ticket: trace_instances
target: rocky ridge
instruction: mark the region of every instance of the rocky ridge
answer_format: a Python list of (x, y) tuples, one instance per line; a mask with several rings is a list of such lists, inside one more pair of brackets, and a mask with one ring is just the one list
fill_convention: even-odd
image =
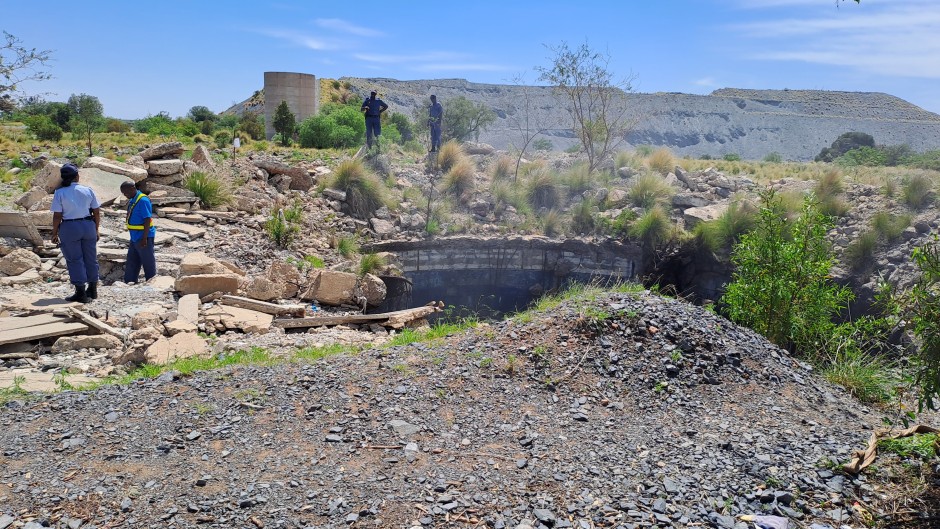
[(832, 471), (827, 461), (844, 461), (879, 423), (879, 415), (815, 376), (809, 368), (756, 335), (702, 309), (640, 291), (567, 301), (547, 312), (481, 327), (435, 343), (366, 350), (357, 355), (334, 357), (308, 365), (290, 364), (267, 368), (239, 367), (182, 378), (172, 374), (86, 393), (64, 392), (35, 401), (13, 402), (0, 412), (0, 518), (53, 527), (127, 524), (136, 527), (190, 526), (323, 527), (355, 526), (536, 528), (573, 527), (746, 527), (734, 517), (746, 513), (774, 513), (817, 528), (854, 523), (853, 500), (871, 501), (879, 493), (864, 477), (852, 478)]
[[(733, 153), (745, 159), (760, 159), (773, 151), (790, 161), (810, 160), (843, 133), (853, 131), (870, 133), (880, 145), (907, 145), (916, 151), (940, 149), (940, 116), (889, 94), (811, 90), (755, 90), (724, 88), (705, 95), (674, 93), (626, 93), (624, 103), (636, 124), (628, 135), (626, 147), (641, 145), (666, 146), (679, 155), (697, 158), (706, 155), (718, 158)], [(350, 78), (341, 78), (351, 83), (354, 92), (363, 97), (376, 88), (393, 111), (411, 116), (414, 109), (427, 107), (427, 97), (434, 92), (446, 107), (448, 100), (461, 96), (490, 107), (497, 116), (496, 122), (480, 134), (479, 140), (507, 150), (519, 135), (512, 116), (520, 116), (523, 90), (527, 91), (535, 116), (544, 123), (558, 123), (544, 135), (559, 151), (576, 143), (576, 138), (566, 125), (565, 103), (547, 87), (473, 83), (462, 79), (443, 79), (406, 81), (384, 78)], [(246, 101), (227, 110), (238, 113), (248, 106)], [(256, 104), (257, 95), (250, 100)]]

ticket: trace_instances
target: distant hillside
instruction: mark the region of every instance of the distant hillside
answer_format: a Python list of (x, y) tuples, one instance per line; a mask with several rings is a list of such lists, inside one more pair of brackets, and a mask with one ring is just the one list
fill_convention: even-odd
[[(843, 132), (856, 131), (871, 134), (880, 145), (906, 144), (916, 151), (940, 149), (940, 116), (891, 95), (877, 93), (806, 90), (753, 90), (725, 88), (704, 96), (677, 93), (625, 94), (624, 103), (638, 124), (626, 139), (629, 145), (669, 146), (678, 155), (697, 157), (707, 154), (716, 158), (733, 152), (747, 159), (760, 159), (773, 151), (790, 160), (810, 160)], [(461, 96), (488, 105), (498, 116), (497, 120), (479, 139), (505, 150), (519, 136), (512, 128), (510, 117), (520, 112), (522, 88), (518, 86), (473, 83), (460, 79), (402, 81), (391, 79), (344, 78), (361, 97), (376, 88), (392, 110), (410, 115), (416, 106), (426, 106), (429, 94), (435, 93), (447, 109), (447, 100)], [(528, 87), (534, 108), (544, 116), (565, 124), (564, 101), (554, 94), (551, 87)], [(560, 126), (546, 135), (556, 149), (564, 149), (577, 141), (570, 130)], [(238, 112), (238, 105), (229, 110)]]

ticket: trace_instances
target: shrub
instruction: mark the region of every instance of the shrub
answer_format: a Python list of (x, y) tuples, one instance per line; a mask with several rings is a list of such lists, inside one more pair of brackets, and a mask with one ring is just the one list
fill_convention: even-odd
[(545, 138), (537, 138), (532, 142), (532, 146), (535, 151), (551, 151), (553, 148), (553, 143), (549, 140)]
[(374, 253), (363, 254), (360, 260), (359, 274), (363, 275), (383, 270), (386, 266), (386, 261), (381, 255)]
[(741, 237), (732, 254), (732, 262), (735, 267), (732, 278), (722, 299), (731, 320), (754, 329), (779, 346), (810, 354), (818, 352), (820, 340), (829, 335), (833, 329), (832, 317), (844, 308), (851, 297), (851, 291), (832, 282), (829, 275), (833, 260), (826, 236), (831, 224), (828, 218), (820, 212), (814, 200), (806, 199), (800, 216), (793, 222), (780, 214), (781, 203), (772, 191), (762, 196), (762, 204), (755, 229)]
[(593, 187), (594, 181), (592, 174), (587, 163), (579, 163), (572, 167), (563, 174), (561, 179), (564, 184), (568, 186), (569, 190), (572, 195), (580, 194)]
[[(842, 386), (850, 393), (862, 402), (873, 403), (886, 401), (890, 394), (888, 389), (892, 381), (888, 375), (890, 367), (882, 357), (865, 351), (853, 346), (853, 338), (849, 336), (843, 336), (844, 332), (835, 332), (834, 340), (839, 341), (840, 347), (829, 347), (837, 352), (834, 356), (826, 360), (826, 365), (822, 371), (823, 376), (829, 381)], [(850, 329), (851, 325), (836, 327)]]
[(337, 125), (331, 130), (329, 138), (330, 146), (336, 148), (346, 148), (355, 146), (361, 143), (357, 131), (352, 128), (345, 125)]
[(544, 208), (553, 209), (558, 205), (559, 199), (559, 192), (558, 187), (551, 173), (546, 170), (540, 170), (531, 175), (527, 187), (527, 198), (530, 205), (536, 209)]
[(596, 228), (594, 212), (595, 204), (590, 200), (584, 200), (573, 208), (572, 215), (572, 222), (571, 227), (573, 232), (577, 234), (590, 234), (594, 232)]
[(507, 156), (500, 156), (492, 166), (492, 177), (494, 181), (507, 179), (514, 174), (514, 162)]
[(763, 159), (764, 162), (771, 163), (781, 163), (783, 160), (781, 154), (777, 152), (771, 152), (766, 155)]
[(227, 185), (220, 176), (214, 174), (196, 171), (190, 174), (184, 179), (183, 186), (190, 191), (194, 193), (204, 207), (213, 208), (229, 203), (232, 197), (229, 189)]
[(274, 210), (265, 223), (265, 230), (271, 240), (278, 246), (284, 248), (288, 247), (293, 241), (300, 231), (300, 227), (295, 224), (289, 222), (286, 218), (283, 210), (279, 208)]
[(750, 203), (735, 200), (721, 216), (713, 221), (701, 223), (695, 226), (694, 234), (698, 241), (713, 252), (728, 250), (739, 240), (742, 235), (753, 229), (756, 221), (756, 211)]
[(359, 247), (354, 236), (347, 236), (339, 239), (336, 243), (336, 249), (344, 258), (348, 258), (355, 254), (359, 251)]
[(462, 159), (448, 170), (443, 179), (444, 191), (456, 197), (460, 197), (474, 189), (475, 179), (473, 162), (467, 159)]
[(828, 169), (817, 182), (815, 189), (815, 193), (819, 201), (819, 207), (821, 212), (827, 215), (838, 217), (844, 216), (850, 207), (839, 196), (843, 191), (844, 187), (841, 172), (836, 169)]
[(893, 241), (900, 237), (903, 232), (910, 224), (912, 219), (910, 215), (893, 215), (883, 211), (875, 214), (872, 218), (871, 223), (872, 227), (879, 237), (887, 241)]
[(920, 408), (935, 409), (934, 398), (940, 396), (940, 294), (940, 240), (935, 236), (933, 241), (915, 249), (912, 258), (921, 273), (911, 292), (906, 313), (912, 323), (913, 331), (920, 343), (915, 381), (921, 387)]
[(131, 128), (129, 124), (122, 120), (114, 118), (110, 118), (106, 120), (105, 127), (107, 132), (112, 133), (125, 133), (130, 132)]
[(654, 148), (650, 145), (638, 145), (635, 149), (636, 154), (640, 156), (647, 157), (651, 155), (654, 151)]
[(541, 217), (540, 221), (542, 232), (546, 237), (552, 237), (559, 234), (562, 230), (562, 218), (560, 213), (556, 209), (551, 209)]
[(407, 152), (414, 154), (420, 154), (426, 152), (426, 147), (416, 140), (413, 139), (408, 141), (403, 145), (403, 149)]
[(631, 201), (635, 206), (647, 209), (654, 207), (657, 203), (670, 197), (673, 193), (673, 188), (660, 177), (654, 174), (644, 174), (637, 178), (629, 190), (628, 195)]
[(367, 172), (361, 161), (357, 160), (345, 160), (336, 167), (331, 187), (346, 192), (346, 203), (352, 216), (362, 219), (367, 219), (369, 215), (380, 207), (384, 201), (384, 189), (382, 183), (373, 176)]
[(404, 114), (396, 112), (392, 112), (387, 119), (389, 123), (395, 126), (400, 135), (398, 143), (404, 144), (414, 140), (414, 128), (410, 119)]
[(31, 116), (25, 120), (28, 130), (35, 135), (38, 140), (43, 141), (60, 141), (64, 131), (49, 117), (45, 115)]
[(633, 223), (628, 232), (630, 237), (642, 241), (646, 246), (654, 247), (669, 239), (670, 232), (672, 227), (668, 215), (659, 206), (648, 210)]
[(444, 143), (441, 146), (437, 156), (437, 162), (440, 168), (443, 172), (447, 172), (460, 161), (466, 158), (466, 154), (464, 152), (462, 146), (457, 142), (452, 140)]
[(901, 196), (903, 202), (912, 208), (917, 209), (921, 209), (928, 205), (932, 200), (931, 194), (932, 190), (932, 182), (928, 176), (920, 174), (905, 177), (902, 181), (902, 187)]
[(862, 233), (846, 247), (844, 254), (845, 262), (855, 270), (860, 270), (871, 264), (873, 255), (878, 243), (878, 234), (871, 230), (867, 230)]
[(669, 148), (661, 147), (650, 154), (647, 160), (650, 169), (662, 175), (666, 175), (674, 169), (675, 165), (675, 160)]
[(336, 125), (331, 117), (321, 114), (304, 119), (299, 128), (299, 138), (301, 146), (305, 148), (310, 148), (325, 149), (330, 147), (332, 139), (331, 137), (333, 129)]
[(741, 159), (740, 155), (739, 155), (735, 153), (727, 153), (721, 158), (725, 161), (732, 162), (736, 161), (740, 161)]
[(226, 149), (232, 142), (233, 138), (231, 133), (227, 130), (221, 130), (215, 134), (214, 139), (217, 147), (221, 149)]
[(565, 153), (572, 154), (576, 154), (580, 152), (581, 150), (581, 145), (577, 143), (571, 145), (564, 150)]

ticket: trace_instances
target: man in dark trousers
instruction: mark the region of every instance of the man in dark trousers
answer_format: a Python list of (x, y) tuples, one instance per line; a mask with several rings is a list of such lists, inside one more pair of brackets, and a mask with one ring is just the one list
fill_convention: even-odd
[(145, 280), (149, 280), (157, 274), (154, 241), (156, 235), (152, 220), (152, 205), (148, 196), (137, 190), (133, 182), (127, 181), (122, 183), (120, 189), (122, 193), (128, 200), (126, 224), (129, 231), (130, 239), (125, 266), (124, 283), (134, 283), (138, 281), (141, 267), (143, 267)]
[(365, 113), (366, 136), (367, 148), (371, 148), (373, 135), (377, 139), (381, 133), (381, 113), (388, 109), (388, 105), (382, 100), (377, 98), (377, 91), (371, 91), (370, 97), (364, 100), (361, 107), (361, 111)]
[(431, 104), (429, 111), (429, 115), (428, 124), (430, 129), (431, 145), (430, 152), (438, 152), (441, 146), (441, 134), (443, 111), (443, 107), (437, 100), (436, 95), (430, 95)]

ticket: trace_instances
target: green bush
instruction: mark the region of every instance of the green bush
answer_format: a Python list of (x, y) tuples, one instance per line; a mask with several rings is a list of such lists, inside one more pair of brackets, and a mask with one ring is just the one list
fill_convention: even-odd
[(229, 203), (232, 197), (229, 188), (219, 175), (197, 171), (187, 176), (183, 182), (183, 186), (190, 191), (194, 193), (204, 207), (211, 208), (217, 207)]
[(910, 224), (912, 219), (910, 215), (895, 215), (882, 211), (875, 214), (872, 218), (871, 223), (872, 227), (879, 237), (889, 242), (891, 242), (899, 238), (903, 232)]
[(741, 159), (740, 155), (739, 155), (735, 153), (728, 153), (724, 155), (723, 155), (722, 159), (725, 161), (733, 162), (734, 161), (740, 161)]
[(503, 180), (507, 179), (514, 174), (514, 162), (507, 156), (500, 156), (492, 166), (492, 177), (494, 181)]
[(60, 141), (64, 131), (46, 115), (38, 115), (32, 116), (26, 119), (27, 130), (36, 136), (39, 141)]
[(330, 146), (336, 148), (346, 148), (355, 146), (361, 143), (358, 133), (352, 128), (345, 125), (336, 125), (330, 133)]
[(696, 225), (693, 232), (698, 242), (713, 252), (728, 251), (740, 238), (744, 234), (753, 229), (756, 222), (756, 212), (753, 206), (749, 203), (736, 200), (732, 202), (722, 215), (713, 221), (700, 223)]
[(579, 195), (590, 189), (594, 186), (594, 178), (587, 163), (578, 163), (566, 171), (561, 178), (562, 183), (568, 186), (571, 195)]
[(855, 270), (860, 270), (871, 264), (873, 255), (878, 243), (878, 234), (872, 230), (867, 230), (862, 233), (846, 247), (844, 255), (847, 263)]
[(543, 169), (535, 172), (530, 176), (527, 187), (527, 200), (532, 207), (537, 210), (541, 208), (554, 209), (559, 203), (559, 190), (553, 174), (547, 170)]
[(288, 221), (284, 212), (282, 209), (275, 209), (265, 223), (265, 230), (271, 240), (278, 246), (284, 248), (289, 246), (300, 232), (300, 227), (297, 225)]
[(596, 206), (592, 200), (584, 200), (573, 208), (572, 213), (572, 220), (571, 227), (573, 232), (577, 234), (591, 234), (595, 232), (596, 226), (594, 210)]
[(826, 235), (831, 225), (828, 217), (820, 212), (814, 198), (806, 199), (800, 216), (792, 222), (778, 212), (784, 207), (772, 191), (762, 196), (762, 204), (755, 229), (743, 236), (732, 252), (733, 276), (722, 299), (730, 319), (753, 329), (780, 346), (808, 354), (817, 354), (821, 338), (831, 335), (834, 325), (831, 318), (842, 310), (851, 298), (851, 291), (832, 282), (830, 276), (833, 259)]
[(532, 142), (532, 146), (535, 151), (551, 151), (553, 148), (553, 143), (549, 140), (545, 138), (537, 138)]
[(347, 237), (342, 237), (337, 241), (336, 246), (338, 253), (345, 258), (349, 258), (354, 255), (359, 251), (359, 246), (354, 236), (349, 236)]
[(915, 382), (921, 387), (920, 408), (936, 409), (934, 399), (940, 396), (940, 238), (934, 235), (934, 240), (916, 249), (913, 253), (913, 260), (920, 270), (920, 276), (911, 291), (906, 313), (912, 324), (913, 331), (919, 342)]
[(226, 149), (231, 145), (233, 138), (232, 134), (227, 130), (221, 130), (215, 134), (214, 139), (217, 147), (221, 149)]
[(836, 158), (833, 162), (839, 165), (847, 167), (867, 166), (868, 167), (885, 166), (887, 163), (887, 156), (885, 152), (881, 150), (871, 147), (865, 146), (853, 149)]
[(374, 253), (363, 254), (360, 260), (359, 275), (363, 275), (383, 270), (386, 266), (386, 261), (381, 255)]
[(764, 162), (771, 163), (782, 163), (783, 159), (781, 154), (777, 152), (771, 152), (766, 155), (763, 159)]
[(831, 382), (842, 386), (850, 393), (862, 402), (871, 403), (883, 402), (889, 399), (892, 379), (889, 375), (891, 367), (883, 357), (864, 350), (852, 333), (857, 330), (850, 324), (835, 326), (835, 331), (825, 349), (835, 352), (833, 356), (824, 359), (822, 373), (825, 378)]
[(382, 206), (385, 195), (383, 184), (373, 175), (367, 172), (361, 161), (357, 160), (345, 160), (336, 167), (331, 187), (346, 192), (346, 203), (352, 216), (363, 220), (368, 219), (371, 214)]
[(902, 180), (902, 186), (901, 195), (902, 201), (910, 207), (916, 209), (922, 209), (931, 203), (933, 183), (929, 177), (925, 175), (918, 174), (906, 177)]
[(551, 209), (544, 214), (540, 219), (541, 230), (544, 235), (548, 237), (554, 237), (562, 232), (562, 218), (560, 213), (556, 209)]
[(320, 115), (309, 117), (302, 122), (299, 128), (299, 140), (302, 147), (307, 148), (311, 148), (324, 149), (329, 148), (332, 144), (331, 134), (336, 125), (334, 121), (328, 116), (320, 114)]
[(669, 239), (672, 228), (669, 218), (665, 211), (659, 207), (653, 207), (640, 216), (631, 226), (628, 232), (630, 237), (642, 241), (646, 246), (655, 247)]
[(645, 209), (649, 209), (657, 205), (659, 202), (669, 198), (674, 192), (673, 188), (664, 180), (656, 174), (643, 174), (637, 178), (629, 190), (628, 194), (629, 198), (634, 205)]
[(396, 112), (392, 112), (388, 117), (388, 121), (390, 125), (394, 125), (398, 132), (400, 137), (396, 143), (405, 144), (408, 142), (415, 140), (414, 128), (410, 119), (404, 114)]

